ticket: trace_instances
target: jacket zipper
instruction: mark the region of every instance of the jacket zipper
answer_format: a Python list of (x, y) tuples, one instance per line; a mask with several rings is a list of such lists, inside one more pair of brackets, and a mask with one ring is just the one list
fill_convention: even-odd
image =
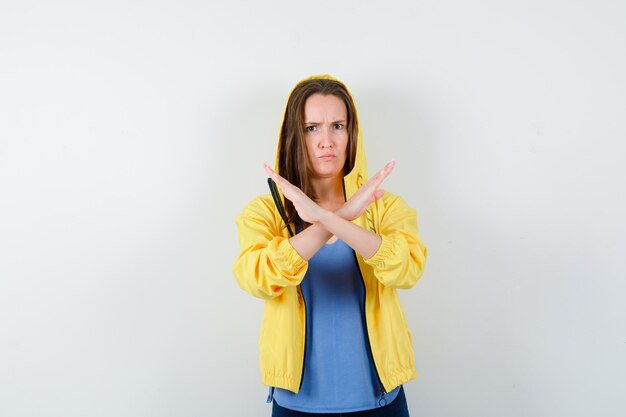
[[(307, 345), (307, 323), (308, 317), (307, 319), (306, 303), (302, 289), (300, 283), (297, 287), (297, 292), (298, 300), (299, 304), (302, 304), (304, 309), (304, 325), (305, 323), (304, 330), (304, 349), (302, 359), (302, 368), (299, 386), (298, 390), (299, 392), (302, 387), (305, 369), (305, 364)], [(294, 236), (293, 235), (290, 228), (289, 230), (290, 236)], [(297, 233), (297, 229), (294, 224), (294, 229)]]
[(386, 401), (385, 396), (387, 392), (381, 380), (373, 354), (371, 346), (367, 324), (367, 319), (365, 311), (366, 295), (366, 290), (365, 281), (362, 274), (355, 251), (353, 249), (353, 253), (361, 279), (363, 286), (364, 293), (363, 298), (363, 305), (362, 314), (363, 318), (367, 344), (368, 352), (370, 356), (378, 382), (380, 386), (381, 399), (378, 401), (380, 406), (386, 405)]
[(300, 390), (302, 386), (303, 382), (305, 367), (305, 362), (307, 346), (307, 318), (306, 303), (303, 292), (302, 293), (301, 285), (298, 285), (297, 290), (298, 290), (299, 298), (304, 306), (305, 327), (304, 328), (304, 350), (302, 360), (302, 369), (299, 387), (298, 390)]
[[(367, 291), (364, 277), (363, 277), (356, 253), (353, 249), (352, 251), (356, 264), (363, 286), (363, 303), (362, 314), (366, 336), (367, 345), (367, 349), (371, 359), (378, 382), (380, 386), (381, 397), (379, 401), (380, 406), (386, 405), (387, 402), (385, 398), (386, 390), (383, 384), (379, 374), (372, 350), (371, 345), (367, 323), (367, 319), (365, 310), (366, 300), (366, 293)], [(344, 200), (347, 201), (345, 186), (345, 179), (342, 179), (343, 190), (344, 196)]]

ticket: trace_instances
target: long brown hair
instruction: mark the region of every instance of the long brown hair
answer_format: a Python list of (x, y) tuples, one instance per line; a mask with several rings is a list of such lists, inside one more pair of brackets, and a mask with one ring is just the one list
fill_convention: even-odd
[[(344, 101), (347, 111), (347, 119), (348, 142), (346, 152), (346, 159), (344, 167), (344, 175), (348, 174), (352, 169), (354, 165), (356, 155), (358, 128), (359, 130), (356, 108), (353, 100), (345, 85), (338, 80), (322, 78), (311, 78), (300, 82), (292, 91), (288, 100), (280, 132), (279, 144), (280, 148), (278, 166), (279, 174), (301, 190), (314, 200), (317, 199), (311, 184), (312, 168), (310, 164), (305, 143), (305, 127), (304, 110), (306, 101), (312, 94), (333, 95)], [(299, 217), (291, 201), (285, 199), (285, 209), (287, 217), (289, 223), (307, 226)]]

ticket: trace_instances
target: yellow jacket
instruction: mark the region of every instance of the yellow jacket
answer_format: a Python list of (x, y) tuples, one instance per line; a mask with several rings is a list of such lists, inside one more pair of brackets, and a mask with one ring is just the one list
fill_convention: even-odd
[[(306, 327), (305, 301), (300, 290), (300, 284), (306, 273), (308, 264), (289, 243), (289, 234), (269, 193), (256, 198), (245, 207), (242, 214), (236, 217), (241, 251), (233, 267), (233, 272), (240, 287), (254, 296), (265, 300), (264, 312), (259, 341), (261, 373), (264, 385), (283, 388), (297, 393), (300, 387), (304, 366)], [(377, 252), (368, 260), (355, 253), (365, 288), (364, 312), (369, 343), (376, 370), (383, 389), (387, 392), (417, 376), (414, 364), (411, 336), (396, 289), (412, 287), (421, 276), (425, 265), (427, 250), (418, 233), (416, 210), (410, 209), (401, 197), (385, 192), (382, 198), (371, 204), (354, 223), (381, 236), (382, 242)], [(368, 178), (361, 133), (359, 131), (354, 169), (343, 178), (345, 198), (349, 199)], [(328, 74), (314, 77), (331, 78)], [(275, 169), (278, 169), (278, 148)]]

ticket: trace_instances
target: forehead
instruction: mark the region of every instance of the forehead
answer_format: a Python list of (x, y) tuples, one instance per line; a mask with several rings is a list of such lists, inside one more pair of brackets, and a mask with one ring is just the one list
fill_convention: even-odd
[(312, 95), (306, 100), (304, 108), (305, 122), (313, 121), (318, 122), (326, 120), (336, 121), (339, 120), (346, 120), (347, 110), (343, 100), (333, 95), (324, 95), (317, 93)]

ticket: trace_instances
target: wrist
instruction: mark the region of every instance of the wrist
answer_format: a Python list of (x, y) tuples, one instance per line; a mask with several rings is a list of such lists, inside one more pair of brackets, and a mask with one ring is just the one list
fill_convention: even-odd
[(341, 208), (336, 209), (333, 213), (338, 216), (344, 219), (346, 219), (345, 212), (345, 208), (344, 210), (345, 204), (340, 207)]
[(323, 209), (321, 209), (320, 214), (318, 217), (318, 219), (315, 223), (321, 226), (322, 226), (333, 216), (338, 215), (334, 212), (329, 210)]

